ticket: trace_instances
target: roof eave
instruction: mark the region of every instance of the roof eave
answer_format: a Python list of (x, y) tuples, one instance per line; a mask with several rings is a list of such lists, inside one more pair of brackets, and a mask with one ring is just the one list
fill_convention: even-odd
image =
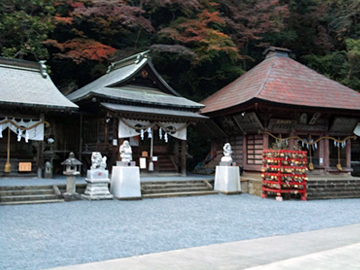
[(69, 111), (76, 110), (80, 107), (76, 105), (74, 107), (64, 106), (45, 105), (39, 104), (33, 104), (17, 102), (8, 102), (0, 101), (0, 105), (1, 104), (5, 106), (16, 107), (34, 108), (38, 109), (55, 110), (60, 110), (64, 111), (65, 110)]
[(163, 107), (168, 107), (183, 108), (195, 110), (199, 110), (204, 107), (205, 107), (205, 105), (199, 106), (188, 106), (184, 105), (180, 106), (175, 104), (167, 103), (149, 102), (141, 101), (134, 99), (125, 99), (120, 97), (116, 97), (98, 93), (90, 91), (88, 95), (84, 96), (80, 99), (75, 100), (71, 100), (74, 102), (85, 101), (83, 100), (94, 98), (107, 99), (111, 98), (111, 101), (118, 101), (134, 103), (141, 104), (151, 105), (155, 105)]

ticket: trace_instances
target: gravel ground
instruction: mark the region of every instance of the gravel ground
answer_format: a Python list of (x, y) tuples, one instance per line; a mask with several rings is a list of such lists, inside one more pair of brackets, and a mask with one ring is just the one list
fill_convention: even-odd
[(278, 202), (273, 199), (264, 199), (246, 194), (229, 196), (217, 195), (155, 199), (147, 199), (136, 201), (105, 200), (101, 201), (80, 201), (49, 204), (0, 206), (0, 269), (42, 269), (118, 258), (205, 245), (278, 235), (284, 235), (299, 232), (360, 223), (360, 199), (301, 201), (297, 200)]

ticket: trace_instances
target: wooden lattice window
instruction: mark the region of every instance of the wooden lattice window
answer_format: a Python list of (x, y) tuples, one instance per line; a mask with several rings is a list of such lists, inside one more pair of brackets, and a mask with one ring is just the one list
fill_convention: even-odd
[(263, 136), (261, 135), (248, 135), (247, 138), (247, 164), (255, 165), (259, 165), (262, 164), (262, 160), (263, 142)]

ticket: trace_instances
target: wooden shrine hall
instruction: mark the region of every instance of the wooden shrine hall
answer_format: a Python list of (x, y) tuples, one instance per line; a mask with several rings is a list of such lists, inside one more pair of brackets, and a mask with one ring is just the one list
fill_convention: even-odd
[(360, 145), (354, 131), (360, 119), (360, 93), (353, 90), (320, 74), (290, 58), (288, 49), (274, 47), (270, 47), (264, 51), (266, 58), (252, 69), (231, 83), (201, 102), (206, 106), (202, 111), (203, 115), (208, 116), (212, 119), (197, 126), (204, 130), (203, 134), (207, 134), (212, 137), (212, 157), (221, 152), (223, 142), (230, 142), (233, 147), (235, 161), (238, 165), (243, 167), (244, 172), (260, 172), (262, 164), (262, 154), (264, 149), (295, 149), (307, 151), (308, 175), (350, 174), (353, 170), (352, 162), (360, 159)]
[(106, 74), (85, 86), (69, 94), (67, 98), (79, 106), (81, 114), (79, 124), (80, 143), (79, 148), (79, 158), (85, 165), (90, 163), (90, 156), (93, 151), (98, 151), (107, 157), (108, 170), (119, 160), (119, 147), (124, 140), (128, 140), (132, 148), (133, 159), (141, 169), (141, 173), (160, 174), (165, 173), (186, 174), (186, 156), (187, 126), (209, 118), (198, 113), (198, 111), (205, 106), (182, 97), (162, 79), (154, 67), (148, 52), (143, 52), (111, 64)]
[(55, 123), (59, 121), (59, 117), (67, 117), (73, 111), (79, 107), (67, 99), (55, 86), (46, 71), (45, 61), (35, 62), (30, 61), (0, 58), (0, 73), (1, 77), (0, 88), (0, 102), (1, 106), (0, 111), (0, 176), (35, 176), (42, 177), (42, 172), (45, 163), (44, 154), (44, 149), (54, 144), (54, 131)]

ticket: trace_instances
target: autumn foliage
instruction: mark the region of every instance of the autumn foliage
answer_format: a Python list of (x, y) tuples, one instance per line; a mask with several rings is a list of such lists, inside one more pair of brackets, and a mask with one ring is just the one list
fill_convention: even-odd
[(360, 89), (360, 66), (359, 61), (360, 41), (360, 0), (310, 0), (306, 1), (284, 0), (101, 0), (5, 0), (0, 3), (0, 52), (2, 56), (33, 60), (48, 59), (48, 63), (53, 71), (52, 76), (57, 84), (75, 83), (81, 86), (105, 72), (107, 65), (111, 62), (138, 52), (150, 49), (153, 61), (161, 74), (173, 87), (186, 96), (196, 100), (200, 100), (227, 84), (263, 59), (262, 51), (269, 45), (292, 49), (292, 57), (325, 75), (355, 89)]
[(70, 59), (78, 64), (84, 61), (88, 60), (101, 61), (107, 59), (115, 53), (116, 49), (93, 40), (79, 38), (75, 38), (59, 44), (56, 40), (48, 40), (43, 43), (51, 45), (59, 49), (60, 53), (53, 54), (54, 56), (62, 59)]

